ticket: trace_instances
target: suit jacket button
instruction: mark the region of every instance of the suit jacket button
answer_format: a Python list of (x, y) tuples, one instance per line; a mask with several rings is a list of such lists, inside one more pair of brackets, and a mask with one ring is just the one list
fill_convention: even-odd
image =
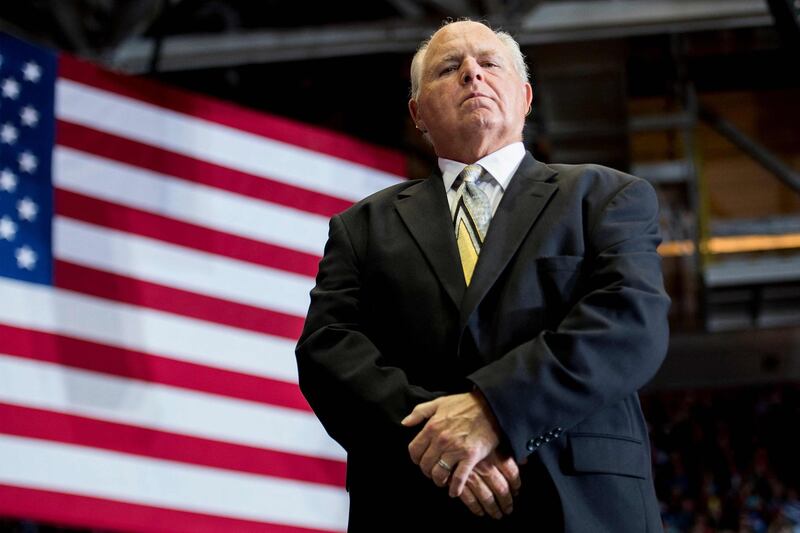
[(544, 441), (544, 440), (541, 436), (534, 438), (534, 446), (538, 448)]
[(535, 450), (536, 446), (534, 439), (530, 439), (527, 443), (526, 446), (527, 450), (532, 452), (533, 451)]

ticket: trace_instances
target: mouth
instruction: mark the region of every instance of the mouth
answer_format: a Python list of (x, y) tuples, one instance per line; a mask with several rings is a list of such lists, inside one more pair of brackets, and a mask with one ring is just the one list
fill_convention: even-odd
[(472, 99), (479, 98), (489, 98), (489, 96), (479, 92), (471, 92), (462, 100), (462, 104)]

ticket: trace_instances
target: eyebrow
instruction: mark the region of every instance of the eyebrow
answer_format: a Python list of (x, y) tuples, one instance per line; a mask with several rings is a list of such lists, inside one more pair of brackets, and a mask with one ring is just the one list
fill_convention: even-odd
[(463, 55), (451, 54), (440, 59), (434, 63), (434, 65), (440, 65), (446, 63), (455, 62), (459, 62), (463, 59)]
[(496, 49), (488, 49), (484, 50), (479, 50), (477, 54), (477, 57), (485, 57), (489, 56), (494, 57), (502, 57), (502, 54), (503, 55), (501, 51)]
[[(450, 54), (442, 58), (435, 63), (436, 65), (440, 65), (444, 63), (453, 62), (459, 62), (463, 59), (464, 55), (463, 53), (459, 54)], [(498, 58), (502, 57), (502, 55), (499, 51), (495, 50), (488, 49), (486, 50), (481, 50), (476, 53), (476, 57), (481, 58), (487, 57)]]

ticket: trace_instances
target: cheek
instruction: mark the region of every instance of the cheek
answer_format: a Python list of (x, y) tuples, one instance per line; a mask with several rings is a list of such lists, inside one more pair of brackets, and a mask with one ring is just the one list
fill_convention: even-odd
[(525, 93), (519, 90), (515, 87), (511, 87), (509, 90), (510, 97), (507, 102), (509, 108), (507, 111), (515, 113), (519, 112), (521, 109), (524, 114), (527, 107), (525, 99)]

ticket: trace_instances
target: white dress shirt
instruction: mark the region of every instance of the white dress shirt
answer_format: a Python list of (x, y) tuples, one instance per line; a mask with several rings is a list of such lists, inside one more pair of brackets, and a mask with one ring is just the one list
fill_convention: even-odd
[[(493, 216), (511, 179), (517, 170), (526, 152), (522, 142), (517, 142), (506, 146), (482, 158), (474, 163), (483, 167), (485, 171), (476, 183), (487, 195), (492, 207)], [(441, 171), (451, 213), (451, 220), (455, 213), (457, 192), (452, 186), (458, 176), (468, 164), (439, 157), (438, 164)]]

